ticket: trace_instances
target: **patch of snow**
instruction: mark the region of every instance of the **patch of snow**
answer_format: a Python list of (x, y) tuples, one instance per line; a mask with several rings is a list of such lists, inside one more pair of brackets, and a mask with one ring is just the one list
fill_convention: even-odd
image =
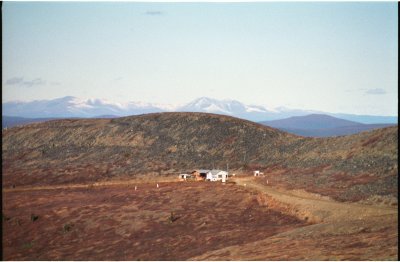
[(218, 106), (214, 104), (212, 104), (207, 107), (203, 108), (203, 110), (204, 110), (211, 113), (212, 112), (216, 113), (217, 112), (221, 112), (227, 114), (231, 114), (231, 112), (225, 110)]
[(168, 104), (159, 104), (155, 103), (157, 104), (152, 104), (153, 107), (155, 107), (159, 108), (163, 110), (172, 112), (177, 110), (180, 106)]
[(246, 112), (256, 112), (267, 113), (267, 111), (265, 110), (263, 110), (257, 107), (253, 107), (247, 106), (245, 108)]

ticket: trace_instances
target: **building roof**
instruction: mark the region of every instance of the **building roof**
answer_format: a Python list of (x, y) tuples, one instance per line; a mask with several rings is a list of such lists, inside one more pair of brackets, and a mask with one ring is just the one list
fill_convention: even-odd
[(226, 171), (222, 170), (213, 169), (213, 170), (208, 171), (211, 172), (212, 175), (216, 175), (221, 172), (223, 172), (228, 173)]
[(211, 170), (207, 169), (197, 169), (191, 172), (192, 173), (193, 173), (197, 171), (197, 172), (202, 173), (207, 173)]

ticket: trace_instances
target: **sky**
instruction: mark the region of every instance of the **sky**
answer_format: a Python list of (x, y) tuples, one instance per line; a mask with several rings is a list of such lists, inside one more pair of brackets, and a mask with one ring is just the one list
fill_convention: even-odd
[(397, 115), (398, 109), (398, 19), (397, 2), (292, 2), (188, 3), (92, 2), (2, 2), (2, 27), (3, 77), (2, 88), (3, 102), (19, 100), (25, 101), (74, 96), (82, 98), (98, 98), (118, 102), (137, 101), (164, 104), (184, 104), (199, 97), (237, 100), (246, 104), (316, 110), (335, 113), (382, 115)]

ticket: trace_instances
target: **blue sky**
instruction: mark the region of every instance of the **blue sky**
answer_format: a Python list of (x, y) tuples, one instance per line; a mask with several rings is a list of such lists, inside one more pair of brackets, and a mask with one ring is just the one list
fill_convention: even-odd
[(209, 3), (67, 2), (3, 2), (3, 101), (49, 99), (70, 95), (85, 98), (100, 98), (118, 102), (137, 101), (154, 103), (181, 104), (202, 96), (224, 99), (235, 99), (248, 104), (264, 105), (269, 107), (284, 106), (294, 108), (358, 114), (387, 115), (397, 115), (398, 98), (397, 83), (398, 44), (397, 33), (398, 14), (396, 2), (343, 2), (331, 3), (325, 2), (285, 3), (281, 2), (227, 3)]

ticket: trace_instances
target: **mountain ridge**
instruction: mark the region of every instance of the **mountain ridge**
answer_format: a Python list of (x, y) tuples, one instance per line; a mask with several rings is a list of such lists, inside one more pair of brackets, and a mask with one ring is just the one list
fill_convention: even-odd
[(198, 98), (184, 105), (180, 106), (165, 105), (137, 102), (117, 103), (101, 99), (82, 99), (70, 96), (49, 100), (38, 100), (26, 102), (21, 101), (7, 102), (3, 103), (3, 115), (20, 117), (35, 118), (44, 118), (95, 117), (101, 115), (106, 115), (125, 116), (161, 112), (194, 112), (219, 113), (241, 118), (257, 122), (275, 120), (295, 116), (302, 116), (315, 113), (325, 114), (351, 121), (366, 123), (397, 123), (397, 117), (391, 116), (379, 116), (359, 115), (328, 113), (319, 111), (291, 109), (280, 107), (273, 109), (267, 109), (266, 107), (257, 105), (247, 105), (235, 100), (221, 100), (204, 97)]
[(327, 115), (323, 114), (311, 114), (304, 116), (295, 116), (288, 118), (277, 120), (267, 121), (261, 122), (261, 123), (277, 128), (288, 128), (311, 129), (332, 128), (336, 127), (351, 126), (356, 126), (362, 124), (357, 122), (341, 119)]
[(360, 132), (391, 126), (396, 124), (365, 124), (346, 120), (327, 115), (321, 114), (313, 114), (309, 115), (303, 116), (298, 116), (277, 120), (259, 122), (265, 125), (273, 127), (283, 131), (302, 136), (315, 137), (320, 137), (339, 136), (355, 134)]

